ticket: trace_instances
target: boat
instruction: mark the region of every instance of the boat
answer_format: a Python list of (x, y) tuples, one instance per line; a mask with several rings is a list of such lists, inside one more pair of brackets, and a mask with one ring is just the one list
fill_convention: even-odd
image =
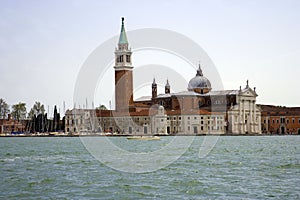
[(126, 138), (129, 140), (160, 140), (160, 137), (156, 136), (131, 136)]

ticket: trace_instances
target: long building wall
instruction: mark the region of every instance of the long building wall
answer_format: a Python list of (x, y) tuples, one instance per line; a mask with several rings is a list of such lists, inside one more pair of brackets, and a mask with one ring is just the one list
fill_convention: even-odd
[(70, 133), (77, 132), (116, 132), (122, 134), (167, 134), (165, 133), (174, 134), (224, 134), (226, 129), (225, 126), (225, 118), (224, 114), (209, 114), (197, 115), (193, 114), (189, 115), (167, 115), (162, 111), (156, 115), (132, 116), (120, 116), (96, 117), (92, 114), (93, 110), (74, 109), (66, 112), (66, 124), (65, 131)]

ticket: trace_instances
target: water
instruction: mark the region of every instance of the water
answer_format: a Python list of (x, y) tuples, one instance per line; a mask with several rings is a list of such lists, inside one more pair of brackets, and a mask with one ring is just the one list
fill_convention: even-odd
[[(120, 172), (110, 168), (96, 160), (86, 150), (79, 138), (0, 138), (0, 199), (140, 199), (300, 199), (300, 136), (240, 137), (224, 137), (219, 138), (218, 143), (208, 156), (202, 159), (198, 158), (199, 146), (205, 137), (197, 137), (186, 153), (175, 162), (167, 167), (151, 173), (136, 174)], [(161, 147), (170, 141), (173, 137), (163, 137), (161, 141), (135, 141), (131, 143), (125, 138), (110, 138), (112, 142), (121, 146), (126, 146), (128, 150), (139, 151), (139, 149), (144, 151), (156, 149)]]

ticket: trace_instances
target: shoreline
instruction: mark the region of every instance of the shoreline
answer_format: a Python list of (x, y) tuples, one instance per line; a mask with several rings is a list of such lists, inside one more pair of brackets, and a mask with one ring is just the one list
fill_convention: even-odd
[[(80, 134), (68, 135), (53, 135), (49, 134), (45, 135), (41, 135), (25, 134), (23, 135), (0, 135), (0, 139), (1, 137), (5, 138), (5, 137), (9, 138), (36, 137), (80, 137), (119, 137), (138, 136), (153, 136), (149, 134), (148, 135), (144, 134), (116, 134), (106, 135), (92, 134), (78, 135)], [(195, 134), (172, 134), (166, 135), (154, 134), (154, 136), (166, 137), (173, 136), (201, 136), (225, 136), (299, 136), (299, 134)]]

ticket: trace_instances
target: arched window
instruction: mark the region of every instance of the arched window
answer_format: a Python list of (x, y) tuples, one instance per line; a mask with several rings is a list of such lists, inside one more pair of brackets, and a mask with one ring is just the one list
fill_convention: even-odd
[(164, 106), (164, 101), (162, 100), (158, 102), (160, 103), (159, 104), (163, 106)]
[(126, 55), (126, 62), (130, 62), (130, 55)]
[(204, 101), (203, 100), (199, 100), (198, 103), (199, 108), (204, 105)]
[(207, 102), (207, 105), (210, 105), (211, 103), (211, 101), (209, 99)]
[(121, 55), (117, 57), (117, 62), (119, 63), (123, 62), (123, 55)]

